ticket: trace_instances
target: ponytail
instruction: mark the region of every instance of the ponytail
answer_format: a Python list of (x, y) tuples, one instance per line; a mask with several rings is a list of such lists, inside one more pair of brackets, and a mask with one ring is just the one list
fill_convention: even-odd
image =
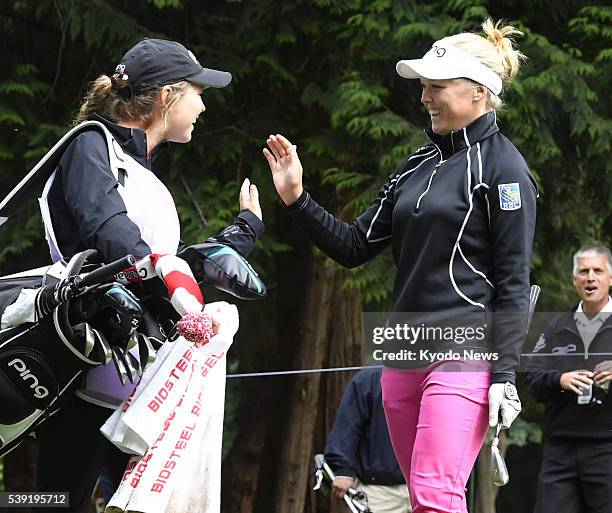
[[(101, 74), (96, 80), (92, 82), (84, 98), (78, 113), (73, 121), (75, 125), (87, 120), (91, 114), (96, 113), (104, 116), (114, 122), (124, 121), (137, 122), (145, 129), (149, 126), (158, 111), (159, 94), (161, 86), (129, 97), (122, 97), (121, 92), (125, 86), (121, 74), (115, 73), (112, 78)], [(168, 103), (165, 110), (162, 114), (166, 123), (165, 117), (170, 108), (181, 97), (189, 83), (184, 81), (169, 85), (173, 89), (168, 99)]]
[[(501, 21), (495, 23), (489, 18), (484, 21), (482, 25), (486, 38), (473, 33), (462, 33), (445, 38), (448, 42), (462, 51), (470, 55), (498, 74), (504, 83), (508, 83), (517, 75), (521, 62), (527, 58), (514, 47), (513, 36), (522, 35), (519, 30), (511, 26), (504, 26)], [(500, 97), (489, 91), (486, 106), (490, 109), (500, 109), (504, 103)]]
[(508, 81), (513, 79), (519, 71), (521, 61), (526, 58), (521, 52), (514, 48), (513, 44), (514, 42), (512, 36), (516, 35), (520, 36), (524, 34), (512, 26), (503, 26), (501, 20), (494, 24), (490, 18), (483, 22), (482, 28), (486, 35), (489, 42), (495, 47), (502, 72), (502, 80)]
[(74, 121), (75, 125), (85, 121), (92, 113), (96, 112), (107, 116), (111, 108), (114, 98), (111, 79), (106, 75), (100, 75), (91, 85), (85, 97), (77, 115)]

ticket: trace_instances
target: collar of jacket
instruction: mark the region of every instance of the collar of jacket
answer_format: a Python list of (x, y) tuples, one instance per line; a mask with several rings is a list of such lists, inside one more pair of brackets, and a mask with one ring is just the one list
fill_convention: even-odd
[(162, 143), (154, 148), (150, 159), (147, 158), (147, 143), (146, 134), (143, 129), (123, 127), (111, 121), (107, 118), (97, 113), (92, 113), (88, 119), (100, 122), (106, 126), (124, 151), (136, 160), (143, 166), (150, 170), (151, 164), (161, 152), (169, 147), (169, 143)]
[[(561, 316), (555, 326), (554, 331), (558, 333), (565, 330), (569, 331), (580, 337), (579, 333), (574, 316), (578, 306), (577, 303), (572, 309)], [(602, 325), (598, 331), (598, 334), (604, 330), (612, 328), (612, 315), (610, 315)]]
[(499, 131), (496, 121), (496, 114), (494, 110), (484, 114), (462, 129), (443, 135), (437, 134), (429, 128), (425, 130), (428, 137), (441, 152), (444, 161), (456, 153), (486, 138)]

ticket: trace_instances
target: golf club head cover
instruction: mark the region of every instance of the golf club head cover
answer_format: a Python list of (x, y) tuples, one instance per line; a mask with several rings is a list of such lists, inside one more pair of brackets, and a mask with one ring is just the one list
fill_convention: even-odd
[(135, 295), (128, 290), (122, 285), (117, 283), (109, 283), (100, 286), (71, 302), (70, 315), (71, 324), (83, 321), (89, 322), (95, 328), (102, 331), (111, 345), (125, 348), (130, 337), (135, 331), (139, 325), (143, 315), (143, 309)]
[(199, 287), (187, 263), (176, 256), (170, 255), (159, 255), (153, 254), (149, 256), (157, 274), (166, 284), (171, 303), (182, 316), (176, 325), (177, 334), (198, 345), (207, 344), (212, 335), (212, 319), (202, 311), (204, 300)]
[(212, 321), (208, 315), (202, 312), (204, 301), (201, 291), (195, 279), (187, 262), (176, 256), (170, 255), (151, 254), (136, 263), (133, 272), (128, 271), (128, 275), (132, 276), (132, 281), (146, 279), (157, 276), (165, 283), (171, 303), (177, 312), (182, 316), (176, 325), (176, 333), (197, 344), (207, 344), (212, 334)]
[(246, 259), (231, 247), (218, 243), (207, 243), (189, 246), (177, 255), (188, 263), (198, 283), (211, 285), (240, 299), (260, 299), (266, 296), (266, 287), (261, 279)]
[(499, 422), (505, 428), (509, 428), (512, 423), (520, 413), (521, 409), (521, 403), (515, 385), (509, 382), (504, 383), (494, 383), (490, 386), (488, 394), (489, 404), (489, 425), (494, 428)]
[(117, 280), (123, 283), (133, 283), (151, 279), (156, 277), (162, 280), (168, 291), (168, 296), (173, 307), (181, 315), (196, 311), (201, 311), (204, 303), (204, 299), (200, 289), (187, 263), (182, 259), (173, 255), (150, 254), (140, 260), (131, 268), (116, 276)]

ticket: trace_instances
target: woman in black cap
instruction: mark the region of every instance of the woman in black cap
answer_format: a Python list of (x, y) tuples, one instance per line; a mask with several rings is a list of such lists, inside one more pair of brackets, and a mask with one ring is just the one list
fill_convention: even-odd
[[(103, 75), (92, 82), (75, 122), (94, 121), (79, 133), (64, 153), (43, 194), (42, 208), (48, 240), (53, 260), (69, 257), (87, 248), (97, 249), (106, 263), (130, 253), (140, 259), (151, 253), (176, 254), (181, 244), (179, 220), (172, 197), (167, 189), (150, 169), (161, 144), (168, 142), (186, 143), (190, 141), (195, 122), (205, 109), (201, 96), (205, 87), (226, 87), (232, 78), (230, 73), (203, 68), (192, 53), (179, 43), (157, 39), (144, 39), (125, 54), (111, 77)], [(103, 464), (111, 453), (116, 460), (119, 454), (98, 430), (114, 408), (129, 396), (135, 386), (122, 385), (111, 365), (89, 371), (82, 387), (70, 404), (46, 422), (40, 430), (38, 489), (44, 491), (69, 491), (71, 506), (60, 511), (86, 511), (89, 507), (89, 499)], [(249, 254), (263, 230), (257, 188), (246, 179), (239, 192), (240, 213), (232, 224), (214, 239), (231, 246), (244, 256)]]

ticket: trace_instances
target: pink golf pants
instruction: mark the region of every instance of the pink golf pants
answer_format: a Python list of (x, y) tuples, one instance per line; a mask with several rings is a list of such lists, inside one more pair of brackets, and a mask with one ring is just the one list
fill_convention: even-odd
[(403, 474), (408, 484), (413, 513), (466, 513), (465, 486), (488, 431), (488, 390), (491, 380), (488, 363), (476, 362), (438, 362), (424, 369), (404, 370), (385, 367), (381, 379), (384, 409), (392, 444)]

